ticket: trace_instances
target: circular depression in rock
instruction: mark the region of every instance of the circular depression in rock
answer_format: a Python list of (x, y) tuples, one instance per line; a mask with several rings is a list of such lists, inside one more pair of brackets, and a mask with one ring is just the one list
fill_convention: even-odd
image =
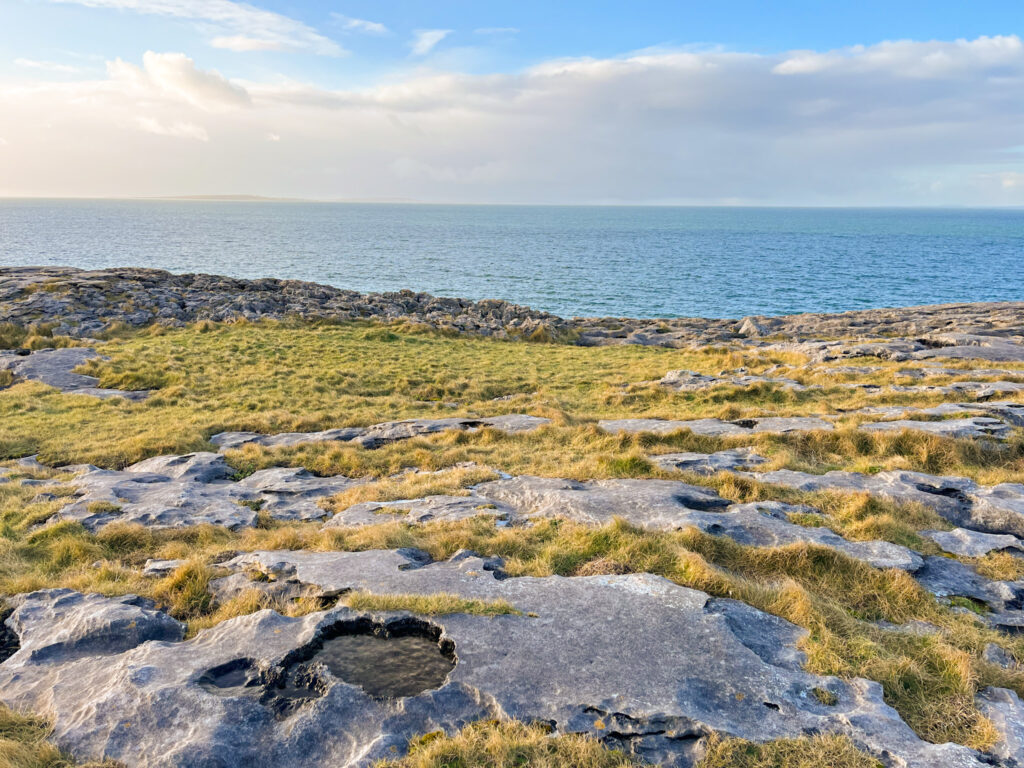
[(455, 665), (454, 648), (450, 641), (439, 641), (439, 629), (423, 623), (416, 623), (394, 626), (359, 626), (347, 629), (326, 639), (310, 661), (322, 663), (336, 677), (348, 683), (357, 685), (370, 695), (381, 698), (396, 698), (413, 696), (442, 686)]

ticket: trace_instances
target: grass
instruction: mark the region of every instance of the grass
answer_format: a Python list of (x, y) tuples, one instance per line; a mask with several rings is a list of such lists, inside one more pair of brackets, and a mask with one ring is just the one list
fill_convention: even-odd
[[(670, 435), (610, 435), (596, 428), (599, 417), (723, 418), (834, 413), (874, 405), (930, 405), (957, 397), (914, 393), (869, 394), (839, 386), (844, 380), (896, 384), (898, 364), (885, 364), (869, 376), (839, 377), (808, 367), (777, 372), (818, 388), (795, 392), (770, 385), (676, 393), (651, 383), (673, 368), (716, 374), (743, 366), (753, 373), (806, 362), (797, 355), (721, 349), (593, 348), (457, 337), (410, 327), (279, 323), (202, 324), (185, 329), (111, 333), (101, 350), (110, 361), (91, 361), (83, 370), (99, 377), (102, 387), (154, 390), (142, 403), (64, 395), (34, 382), (0, 388), (0, 460), (33, 454), (50, 464), (87, 462), (114, 469), (154, 455), (212, 449), (207, 439), (217, 432), (314, 430), (416, 417), (481, 416), (523, 411), (552, 419), (551, 425), (527, 434), (446, 432), (369, 450), (342, 444), (313, 444), (277, 450), (248, 445), (227, 455), (239, 478), (270, 465), (303, 466), (319, 474), (342, 474), (365, 481), (322, 503), (333, 512), (363, 501), (387, 502), (433, 494), (457, 494), (502, 472), (583, 479), (626, 477), (671, 478), (706, 485), (732, 501), (779, 500), (813, 505), (824, 514), (795, 516), (797, 524), (825, 525), (852, 540), (883, 539), (936, 555), (940, 549), (917, 531), (950, 526), (929, 509), (845, 493), (802, 493), (723, 473), (709, 478), (660, 470), (647, 459), (651, 454), (751, 446), (769, 460), (764, 469), (881, 471), (899, 469), (968, 476), (982, 483), (1024, 482), (1024, 439), (1019, 432), (1001, 444), (944, 438), (917, 432), (867, 433), (856, 430), (864, 415), (843, 415), (834, 431), (719, 439), (682, 432)], [(974, 693), (989, 684), (1024, 692), (1024, 674), (987, 665), (980, 653), (992, 641), (1024, 660), (1024, 639), (1001, 635), (940, 604), (901, 571), (878, 571), (831, 550), (808, 545), (756, 550), (694, 531), (644, 532), (618, 522), (595, 530), (556, 519), (527, 528), (497, 528), (486, 518), (411, 527), (400, 520), (357, 529), (320, 529), (318, 525), (275, 521), (260, 510), (257, 528), (236, 532), (210, 526), (160, 531), (116, 523), (92, 535), (74, 521), (38, 528), (62, 506), (16, 479), (0, 485), (0, 595), (58, 586), (113, 595), (131, 592), (152, 598), (196, 633), (227, 619), (268, 608), (295, 616), (325, 607), (314, 595), (285, 603), (254, 589), (216, 605), (207, 588), (227, 553), (260, 549), (357, 550), (414, 546), (443, 559), (461, 548), (503, 557), (512, 576), (651, 572), (715, 596), (736, 598), (806, 628), (807, 668), (819, 674), (869, 678), (883, 683), (886, 699), (923, 738), (984, 747), (995, 738), (991, 724), (974, 708)], [(470, 728), (454, 737), (421, 744), (402, 765), (628, 765), (627, 759), (577, 737), (550, 738), (529, 725)], [(713, 742), (703, 768), (873, 765), (839, 737), (815, 737), (760, 746), (730, 740)], [(471, 602), (449, 595), (387, 596), (358, 593), (345, 597), (358, 610), (462, 611), (498, 615), (516, 611), (513, 605)], [(20, 329), (0, 325), (0, 346), (62, 345), (49, 328)], [(1022, 561), (1002, 552), (972, 562), (989, 578), (1020, 578)], [(182, 559), (187, 563), (162, 579), (141, 576), (147, 558)], [(940, 629), (925, 637), (881, 629), (876, 621), (896, 623), (926, 621)], [(26, 478), (67, 481), (65, 474), (17, 469)], [(962, 376), (929, 379), (929, 384), (971, 377), (965, 366)], [(46, 490), (57, 495), (70, 493), (66, 486)]]
[[(592, 738), (581, 735), (552, 735), (544, 725), (507, 721), (488, 721), (468, 725), (450, 737), (437, 732), (424, 735), (413, 741), (408, 755), (399, 759), (378, 762), (374, 768), (629, 768), (645, 764), (618, 751), (606, 748)], [(856, 749), (847, 737), (839, 735), (818, 735), (756, 744), (739, 739), (710, 738), (706, 755), (695, 768), (880, 768), (880, 763)]]
[(523, 615), (513, 605), (503, 600), (490, 600), (468, 599), (448, 593), (438, 593), (430, 595), (381, 595), (362, 592), (355, 592), (345, 598), (344, 603), (353, 610), (378, 612), (405, 611), (422, 615), (441, 615), (458, 613), (487, 616), (512, 615)]
[(47, 721), (34, 715), (22, 714), (0, 705), (0, 765), (4, 768), (72, 768), (76, 765), (80, 768), (116, 768), (114, 763), (108, 762), (77, 763), (50, 743), (48, 739), (51, 733), (51, 727)]

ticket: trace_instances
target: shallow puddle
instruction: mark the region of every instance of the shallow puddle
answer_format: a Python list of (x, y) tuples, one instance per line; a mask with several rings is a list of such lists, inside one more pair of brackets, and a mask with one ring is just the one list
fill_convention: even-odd
[(392, 636), (386, 637), (370, 634), (349, 634), (327, 640), (311, 660), (326, 665), (333, 675), (346, 682), (357, 685), (372, 696), (394, 698), (410, 696), (441, 687), (456, 662), (444, 653), (436, 640), (419, 635)]

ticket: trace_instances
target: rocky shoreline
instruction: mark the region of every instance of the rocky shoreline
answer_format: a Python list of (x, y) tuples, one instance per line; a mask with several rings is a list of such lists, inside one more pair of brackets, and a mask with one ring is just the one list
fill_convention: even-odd
[(625, 344), (678, 347), (736, 341), (752, 343), (813, 341), (825, 360), (834, 343), (822, 340), (846, 337), (908, 340), (894, 352), (909, 355), (935, 347), (1004, 345), (1024, 340), (1024, 302), (969, 303), (852, 311), (835, 314), (803, 314), (775, 317), (753, 316), (737, 319), (679, 318), (655, 319), (603, 318), (565, 318), (499, 300), (470, 301), (407, 291), (365, 294), (310, 282), (273, 279), (248, 280), (201, 274), (178, 275), (159, 270), (139, 268), (84, 270), (68, 267), (0, 267), (0, 321), (23, 326), (40, 323), (54, 323), (53, 334), (89, 338), (120, 324), (138, 328), (156, 323), (172, 328), (200, 321), (291, 319), (406, 321), (444, 330), (501, 338), (564, 339), (586, 346)]

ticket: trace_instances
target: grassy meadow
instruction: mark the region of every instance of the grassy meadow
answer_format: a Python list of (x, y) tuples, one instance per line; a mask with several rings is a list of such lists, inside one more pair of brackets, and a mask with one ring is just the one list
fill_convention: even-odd
[[(985, 644), (994, 643), (1024, 660), (1024, 638), (1002, 635), (938, 602), (904, 572), (877, 570), (827, 548), (804, 545), (759, 550), (692, 530), (648, 532), (617, 522), (597, 530), (558, 520), (500, 530), (484, 519), (413, 526), (394, 521), (364, 529), (320, 529), (319, 524), (283, 523), (262, 517), (257, 528), (235, 532), (212, 527), (155, 531), (116, 523), (93, 535), (71, 521), (40, 527), (72, 492), (60, 465), (87, 463), (115, 469), (154, 455), (212, 449), (209, 436), (225, 430), (308, 431), (416, 417), (486, 416), (520, 412), (552, 418), (552, 424), (528, 434), (450, 432), (370, 449), (317, 443), (282, 450), (250, 446), (227, 453), (239, 477), (272, 465), (304, 466), (317, 473), (365, 478), (369, 481), (323, 502), (333, 512), (365, 500), (387, 501), (438, 493), (457, 493), (500, 472), (586, 479), (624, 477), (672, 478), (707, 485), (733, 501), (773, 499), (817, 506), (829, 527), (850, 539), (885, 539), (931, 555), (941, 551), (918, 530), (951, 527), (932, 511), (853, 494), (796, 492), (729, 475), (698, 477), (657, 469), (647, 458), (650, 454), (752, 445), (769, 460), (768, 469), (787, 467), (806, 471), (907, 469), (972, 477), (984, 483), (1024, 480), (1024, 438), (1017, 434), (1000, 446), (911, 432), (883, 434), (855, 430), (864, 415), (846, 414), (833, 432), (717, 439), (692, 435), (608, 435), (595, 426), (599, 418), (654, 417), (681, 419), (834, 414), (874, 405), (931, 405), (964, 397), (902, 392), (875, 394), (839, 386), (848, 381), (895, 384), (902, 364), (885, 364), (870, 376), (840, 376), (806, 365), (799, 355), (711, 348), (682, 350), (625, 346), (595, 348), (450, 336), (411, 326), (262, 323), (202, 324), (185, 329), (114, 334), (98, 348), (109, 358), (83, 367), (106, 387), (153, 390), (142, 403), (67, 395), (39, 384), (19, 383), (0, 390), (0, 463), (15, 469), (14, 481), (0, 484), (0, 595), (58, 586), (110, 594), (136, 593), (150, 596), (196, 632), (226, 619), (270, 606), (294, 614), (322, 608), (315, 601), (276, 605), (255, 591), (216, 606), (206, 588), (225, 552), (263, 549), (358, 550), (415, 545), (442, 559), (461, 548), (504, 557), (513, 576), (651, 572), (713, 595), (739, 599), (804, 627), (808, 670), (820, 673), (880, 681), (887, 699), (922, 738), (984, 748), (996, 738), (991, 724), (975, 709), (974, 694), (985, 685), (1000, 685), (1024, 694), (1024, 673), (1000, 669), (981, 658)], [(552, 738), (529, 724), (479, 724), (450, 737), (426, 737), (392, 768), (440, 768), (444, 766), (627, 766), (629, 759), (579, 737)], [(855, 768), (875, 765), (843, 739), (820, 737), (758, 745), (714, 740), (701, 768), (803, 768), (823, 764)], [(737, 369), (791, 378), (819, 388), (796, 392), (769, 385), (677, 393), (653, 383), (668, 371), (681, 368), (714, 374)], [(40, 737), (40, 723), (9, 712), (0, 714), (0, 765), (57, 767), (65, 759)], [(349, 594), (353, 607), (413, 607), (419, 612), (509, 612), (513, 606), (461, 602), (448, 594), (431, 600)], [(993, 554), (976, 563), (990, 578), (1021, 578), (1021, 560)], [(164, 579), (143, 578), (141, 568), (147, 558), (182, 558), (188, 563)], [(941, 631), (923, 638), (882, 627), (916, 620), (932, 623)], [(19, 480), (41, 478), (63, 483), (50, 500)], [(18, 468), (13, 460), (33, 453), (54, 470)]]

